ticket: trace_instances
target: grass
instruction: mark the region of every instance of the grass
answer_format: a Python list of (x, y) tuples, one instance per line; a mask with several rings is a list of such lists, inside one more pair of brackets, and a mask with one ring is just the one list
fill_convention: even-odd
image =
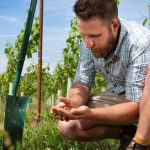
[[(35, 117), (35, 106), (31, 105), (26, 114), (25, 124), (24, 129), (22, 144), (22, 150), (117, 150), (119, 145), (119, 141), (117, 140), (103, 140), (92, 142), (76, 142), (68, 140), (67, 140), (61, 136), (57, 130), (56, 125), (56, 121), (52, 115), (50, 115), (49, 110), (49, 109), (46, 105), (42, 106), (41, 118), (41, 122), (39, 123), (38, 124), (33, 121)], [(0, 114), (1, 122), (2, 124), (3, 113), (4, 109), (3, 107), (3, 111), (0, 111)], [(1, 145), (1, 141), (0, 139), (0, 143)], [(0, 137), (1, 139), (3, 138), (1, 137)]]
[[(105, 140), (101, 140), (93, 142), (76, 142), (68, 140), (67, 140), (60, 135), (56, 127), (56, 121), (52, 115), (50, 115), (49, 110), (49, 109), (46, 104), (42, 106), (41, 118), (41, 122), (39, 123), (38, 124), (33, 121), (35, 117), (35, 106), (31, 105), (28, 110), (26, 114), (25, 124), (24, 129), (22, 144), (22, 150), (118, 150), (119, 144), (119, 140), (115, 140), (109, 139)], [(4, 105), (2, 106), (1, 104), (0, 109), (0, 128), (3, 121), (4, 113)], [(0, 131), (0, 150), (2, 149), (1, 147), (2, 143), (2, 139), (1, 128)]]
[(44, 107), (41, 114), (41, 122), (37, 124), (32, 121), (34, 117), (34, 113), (32, 112), (28, 112), (27, 115), (25, 123), (23, 138), (23, 149), (32, 150), (82, 150), (80, 149), (85, 150), (117, 150), (119, 145), (119, 141), (117, 140), (102, 140), (95, 142), (76, 142), (64, 139), (59, 133), (57, 130), (56, 125), (56, 121), (53, 116), (50, 115), (49, 112), (48, 108)]

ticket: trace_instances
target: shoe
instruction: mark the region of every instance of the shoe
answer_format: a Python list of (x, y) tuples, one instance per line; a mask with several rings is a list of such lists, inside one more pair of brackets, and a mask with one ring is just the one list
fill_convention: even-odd
[(146, 146), (136, 143), (133, 139), (130, 144), (127, 146), (126, 150), (148, 150), (148, 146)]
[(126, 150), (129, 145), (131, 142), (136, 132), (137, 128), (135, 125), (127, 125), (122, 127), (123, 130), (120, 136), (120, 145), (119, 150)]

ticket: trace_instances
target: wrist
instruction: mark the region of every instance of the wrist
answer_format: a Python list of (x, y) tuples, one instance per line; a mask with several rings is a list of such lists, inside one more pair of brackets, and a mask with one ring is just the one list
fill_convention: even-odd
[(98, 119), (97, 114), (96, 108), (90, 108), (90, 113), (89, 114), (91, 119), (93, 120), (97, 120)]

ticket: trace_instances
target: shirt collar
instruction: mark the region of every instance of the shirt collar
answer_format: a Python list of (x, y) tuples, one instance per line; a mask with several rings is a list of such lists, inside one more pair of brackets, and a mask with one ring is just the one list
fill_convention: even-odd
[(127, 33), (126, 29), (123, 24), (122, 21), (124, 19), (118, 19), (120, 20), (121, 28), (120, 26), (121, 29), (120, 30), (118, 43), (115, 51), (114, 54), (115, 55), (119, 57), (120, 50), (121, 44), (123, 39)]

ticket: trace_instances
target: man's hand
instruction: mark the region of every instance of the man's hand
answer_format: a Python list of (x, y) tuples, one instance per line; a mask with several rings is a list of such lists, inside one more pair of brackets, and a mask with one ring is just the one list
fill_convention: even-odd
[(60, 100), (61, 101), (58, 105), (51, 107), (51, 109), (57, 120), (58, 119), (62, 121), (65, 121), (63, 120), (68, 121), (69, 121), (69, 118), (68, 118), (62, 114), (61, 115), (58, 111), (58, 109), (62, 109), (66, 111), (69, 111), (71, 108), (76, 107), (75, 101), (74, 103), (70, 98), (60, 97), (59, 101)]
[(57, 108), (59, 107), (55, 108), (55, 109), (54, 111), (58, 113), (56, 114), (60, 116), (64, 116), (64, 117), (69, 119), (70, 120), (85, 119), (85, 120), (92, 119), (91, 110), (88, 106), (81, 106), (77, 108), (72, 108), (69, 110), (63, 109), (65, 108), (59, 108), (61, 107)]

